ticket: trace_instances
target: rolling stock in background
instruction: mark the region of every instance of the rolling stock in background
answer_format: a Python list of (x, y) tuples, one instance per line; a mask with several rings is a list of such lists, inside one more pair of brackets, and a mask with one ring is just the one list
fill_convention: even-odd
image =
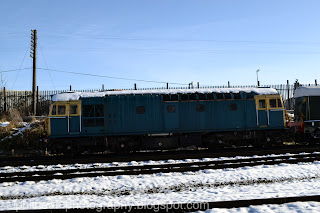
[(320, 139), (320, 86), (310, 86), (308, 87), (296, 87), (294, 94), (295, 105), (294, 114), (294, 118), (292, 122), (288, 122), (288, 127), (293, 130), (295, 141), (300, 141), (312, 143), (319, 143)]

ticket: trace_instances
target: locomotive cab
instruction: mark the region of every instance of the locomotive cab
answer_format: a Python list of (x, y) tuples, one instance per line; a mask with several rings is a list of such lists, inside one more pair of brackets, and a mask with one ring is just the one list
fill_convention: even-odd
[(277, 95), (256, 95), (255, 97), (257, 126), (261, 128), (284, 128), (285, 126), (285, 112), (282, 99), (280, 95), (276, 94)]
[(52, 137), (59, 136), (66, 136), (72, 134), (77, 134), (81, 133), (81, 102), (82, 101), (79, 100), (75, 101), (58, 101), (52, 102), (51, 106), (50, 107), (49, 117), (47, 119), (47, 130), (48, 134)]

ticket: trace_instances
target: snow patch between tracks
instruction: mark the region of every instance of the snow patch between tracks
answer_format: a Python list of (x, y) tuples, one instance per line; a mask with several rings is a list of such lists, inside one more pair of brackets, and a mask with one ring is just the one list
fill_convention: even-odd
[[(127, 191), (131, 194), (142, 194), (149, 190), (153, 190), (161, 192), (174, 191), (175, 187), (182, 191), (189, 187), (177, 187), (180, 186), (210, 186), (222, 185), (226, 183), (264, 182), (277, 181), (283, 179), (306, 179), (315, 178), (320, 176), (320, 165), (318, 161), (314, 163), (294, 164), (282, 164), (271, 166), (263, 166), (246, 167), (235, 169), (204, 170), (196, 172), (180, 173), (171, 173), (163, 174), (161, 173), (149, 175), (134, 175), (130, 176), (124, 175), (112, 177), (102, 176), (91, 178), (87, 177), (81, 178), (75, 178), (68, 180), (63, 180), (55, 179), (48, 181), (41, 181), (36, 183), (31, 181), (18, 183), (4, 183), (0, 184), (0, 193), (2, 198), (11, 197), (28, 197), (58, 194), (90, 194), (94, 188), (95, 193), (100, 193), (116, 191)], [(158, 189), (166, 189), (164, 190), (156, 190)]]

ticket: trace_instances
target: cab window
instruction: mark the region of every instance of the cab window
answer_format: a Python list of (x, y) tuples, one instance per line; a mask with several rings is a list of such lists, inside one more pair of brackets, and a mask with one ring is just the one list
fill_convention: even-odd
[(64, 105), (58, 105), (58, 115), (65, 115), (66, 110), (66, 106)]
[(260, 99), (262, 100), (259, 100), (259, 108), (266, 108), (266, 101), (264, 99)]
[(282, 108), (283, 106), (282, 107), (282, 103), (281, 99), (277, 99), (278, 104), (278, 108)]
[(53, 105), (51, 113), (51, 115), (56, 115), (56, 105)]
[(71, 115), (78, 114), (78, 106), (76, 105), (70, 105), (70, 113)]
[(277, 108), (277, 101), (276, 100), (278, 99), (271, 99), (269, 100), (270, 106), (270, 108)]

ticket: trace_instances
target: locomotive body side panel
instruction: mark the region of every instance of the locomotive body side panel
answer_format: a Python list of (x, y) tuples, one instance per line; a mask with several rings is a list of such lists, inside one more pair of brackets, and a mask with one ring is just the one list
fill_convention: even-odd
[(125, 95), (121, 96), (107, 96), (106, 99), (107, 113), (105, 117), (108, 123), (106, 130), (107, 135), (123, 135), (150, 134), (154, 133), (159, 132), (163, 129), (162, 120), (161, 106), (160, 104), (161, 100), (159, 95)]

